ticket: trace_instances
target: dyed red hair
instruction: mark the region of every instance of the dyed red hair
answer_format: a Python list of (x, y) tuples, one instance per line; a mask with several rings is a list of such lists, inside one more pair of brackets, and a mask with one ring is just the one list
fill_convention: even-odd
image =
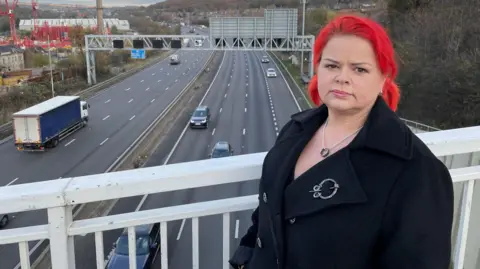
[[(339, 34), (351, 34), (368, 40), (371, 44), (374, 50), (380, 70), (387, 78), (384, 85), (382, 96), (390, 108), (394, 111), (396, 111), (400, 97), (400, 91), (394, 80), (397, 74), (397, 67), (395, 59), (393, 46), (391, 41), (383, 27), (374, 21), (367, 18), (353, 15), (342, 15), (335, 18), (326, 25), (320, 32), (315, 40), (314, 49), (314, 62), (315, 70), (319, 63), (324, 47), (333, 36)], [(315, 73), (308, 86), (308, 92), (311, 99), (316, 105), (322, 104), (318, 91), (318, 78)]]

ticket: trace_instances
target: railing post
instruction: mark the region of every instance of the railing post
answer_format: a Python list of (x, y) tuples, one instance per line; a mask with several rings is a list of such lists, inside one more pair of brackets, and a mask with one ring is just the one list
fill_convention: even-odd
[(50, 239), (50, 252), (52, 264), (52, 269), (75, 269), (74, 240), (74, 238), (68, 236), (68, 229), (73, 221), (72, 210), (73, 206), (67, 206), (63, 207), (48, 208), (48, 219)]

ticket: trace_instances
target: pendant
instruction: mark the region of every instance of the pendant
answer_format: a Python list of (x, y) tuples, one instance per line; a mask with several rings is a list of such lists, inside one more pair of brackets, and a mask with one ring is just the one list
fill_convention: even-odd
[(325, 158), (326, 157), (329, 155), (329, 149), (327, 148), (322, 148), (320, 152), (321, 156)]

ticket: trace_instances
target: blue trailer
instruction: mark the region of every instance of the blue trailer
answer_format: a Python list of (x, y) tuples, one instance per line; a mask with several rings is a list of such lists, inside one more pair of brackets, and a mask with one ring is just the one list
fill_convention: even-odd
[(82, 128), (87, 125), (88, 119), (88, 110), (89, 106), (85, 101), (81, 101), (78, 96), (58, 96), (13, 114), (13, 119), (14, 137), (15, 145), (19, 151), (43, 151), (47, 148), (52, 148), (57, 146), (59, 142), (69, 135)]

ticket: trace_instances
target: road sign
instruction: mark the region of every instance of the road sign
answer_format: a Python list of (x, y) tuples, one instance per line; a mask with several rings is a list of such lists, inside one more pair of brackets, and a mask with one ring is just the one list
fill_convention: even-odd
[(136, 59), (144, 59), (146, 58), (145, 51), (144, 49), (132, 49), (131, 52), (131, 58)]

